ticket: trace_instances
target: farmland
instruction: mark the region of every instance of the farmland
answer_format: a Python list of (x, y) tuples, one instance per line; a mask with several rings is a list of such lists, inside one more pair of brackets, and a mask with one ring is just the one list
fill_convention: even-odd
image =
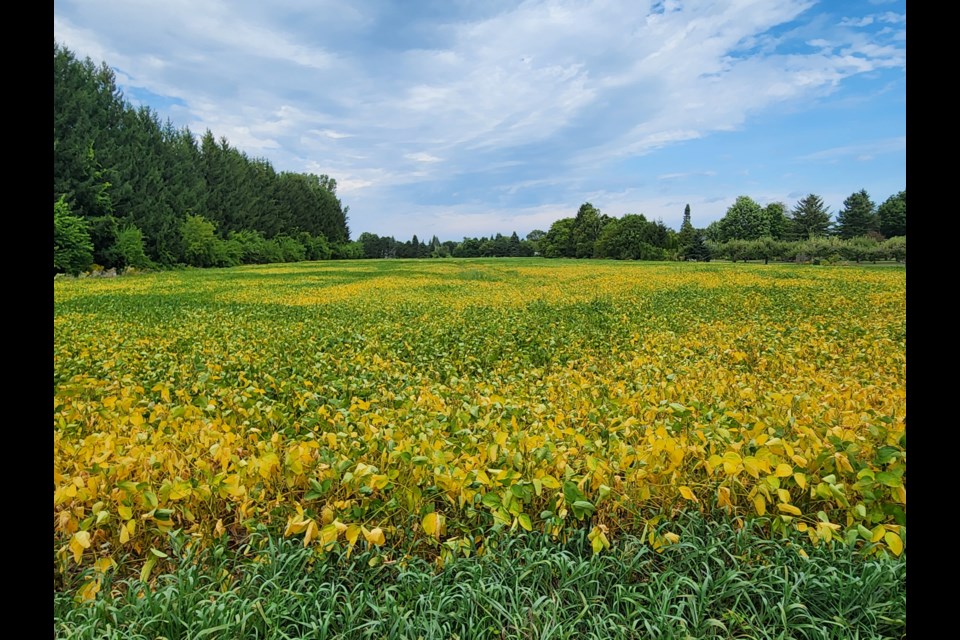
[(866, 555), (900, 557), (906, 542), (905, 272), (898, 268), (834, 268), (786, 265), (587, 263), (519, 259), (308, 263), (144, 274), (114, 279), (57, 280), (54, 285), (54, 539), (55, 575), (86, 574), (79, 598), (94, 598), (107, 571), (143, 576), (171, 567), (172, 535), (199, 549), (259, 532), (295, 540), (316, 554), (369, 555), (373, 564), (417, 557), (441, 568), (459, 558), (485, 555), (491, 535), (540, 533), (563, 544), (579, 534), (598, 556), (615, 552), (618, 540), (630, 535), (658, 554), (684, 541), (673, 522), (680, 513), (700, 512), (740, 526), (749, 519), (801, 557), (824, 545), (846, 544)]

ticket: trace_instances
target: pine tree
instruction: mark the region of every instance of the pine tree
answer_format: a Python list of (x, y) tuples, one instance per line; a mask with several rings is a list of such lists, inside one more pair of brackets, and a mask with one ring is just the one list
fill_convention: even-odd
[(866, 190), (862, 189), (850, 195), (844, 202), (844, 207), (837, 215), (837, 230), (841, 238), (846, 239), (867, 235), (870, 231), (877, 231), (876, 209)]
[(690, 205), (686, 204), (684, 212), (683, 221), (676, 239), (679, 252), (683, 256), (686, 249), (692, 244), (696, 231), (691, 222), (691, 212)]
[(792, 229), (792, 234), (796, 240), (803, 240), (813, 237), (819, 237), (828, 235), (831, 227), (831, 216), (820, 197), (814, 194), (809, 194), (798, 202), (792, 211), (790, 220)]
[(706, 244), (704, 233), (700, 230), (695, 230), (691, 244), (685, 254), (686, 260), (709, 262), (712, 256), (709, 248)]

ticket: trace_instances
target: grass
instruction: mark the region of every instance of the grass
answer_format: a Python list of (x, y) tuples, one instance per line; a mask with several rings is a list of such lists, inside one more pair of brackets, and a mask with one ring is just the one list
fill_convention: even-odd
[(690, 513), (671, 525), (681, 540), (658, 553), (636, 537), (625, 536), (608, 552), (593, 556), (583, 529), (564, 545), (537, 535), (491, 537), (497, 548), (482, 556), (458, 559), (439, 571), (421, 557), (387, 564), (375, 552), (319, 557), (296, 542), (270, 537), (257, 538), (233, 552), (223, 544), (195, 554), (182, 551), (175, 572), (157, 577), (149, 589), (136, 579), (106, 585), (93, 603), (76, 604), (69, 590), (55, 593), (55, 635), (60, 638), (361, 638), (460, 639), (723, 638), (894, 638), (906, 636), (905, 557), (867, 556), (842, 544), (806, 547), (804, 539), (772, 540), (751, 522), (740, 530), (727, 520)]

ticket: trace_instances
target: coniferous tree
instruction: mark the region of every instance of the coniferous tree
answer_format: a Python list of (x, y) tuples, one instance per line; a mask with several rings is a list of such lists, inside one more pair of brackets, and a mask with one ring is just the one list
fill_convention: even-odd
[(828, 236), (831, 226), (831, 215), (824, 205), (822, 198), (814, 194), (809, 194), (798, 202), (791, 213), (790, 224), (793, 239), (804, 240), (814, 237)]
[(687, 204), (684, 211), (683, 220), (677, 235), (677, 243), (681, 256), (692, 243), (696, 231), (691, 222), (691, 209), (689, 204)]
[[(336, 196), (336, 180), (324, 175), (294, 174), (298, 177), (282, 181), (266, 159), (251, 159), (208, 130), (199, 142), (187, 128), (177, 130), (169, 120), (165, 123), (148, 107), (135, 108), (125, 101), (106, 62), (97, 68), (89, 59), (82, 61), (54, 42), (54, 200), (64, 195), (73, 208), (71, 214), (85, 220), (93, 237), (95, 256), (104, 262), (134, 250), (138, 230), (148, 259), (169, 266), (185, 257), (182, 228), (189, 215), (198, 216), (215, 225), (218, 250), (233, 252), (211, 259), (216, 263), (283, 256), (274, 244), (262, 251), (245, 252), (242, 238), (288, 236), (301, 245), (300, 234), (307, 231), (312, 243), (329, 241), (341, 246), (349, 242), (348, 211)], [(341, 253), (360, 250), (347, 247)], [(124, 247), (114, 246), (122, 239)], [(256, 232), (245, 237), (241, 232)]]
[(685, 253), (685, 259), (705, 262), (709, 262), (712, 256), (709, 247), (707, 246), (704, 233), (700, 230), (695, 230), (691, 244)]
[(866, 190), (862, 189), (852, 194), (844, 200), (844, 206), (837, 216), (837, 231), (839, 236), (844, 239), (849, 239), (860, 236), (866, 236), (869, 232), (877, 230), (876, 209)]

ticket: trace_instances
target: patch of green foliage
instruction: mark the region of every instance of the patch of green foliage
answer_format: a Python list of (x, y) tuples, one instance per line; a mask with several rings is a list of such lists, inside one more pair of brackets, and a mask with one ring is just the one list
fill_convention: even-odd
[(688, 513), (672, 525), (681, 540), (658, 553), (635, 537), (623, 536), (607, 554), (592, 554), (585, 528), (563, 545), (534, 534), (490, 538), (490, 551), (482, 556), (456, 559), (439, 572), (422, 557), (389, 564), (376, 550), (357, 553), (350, 558), (332, 553), (322, 558), (293, 540), (255, 536), (236, 550), (224, 542), (196, 555), (178, 543), (177, 568), (146, 585), (138, 580), (111, 583), (109, 577), (93, 603), (75, 604), (72, 588), (55, 593), (55, 635), (61, 638), (498, 638), (772, 638), (886, 638), (906, 635), (905, 557), (870, 556), (838, 542), (812, 548), (803, 536), (773, 541), (749, 520), (741, 529), (730, 520)]

